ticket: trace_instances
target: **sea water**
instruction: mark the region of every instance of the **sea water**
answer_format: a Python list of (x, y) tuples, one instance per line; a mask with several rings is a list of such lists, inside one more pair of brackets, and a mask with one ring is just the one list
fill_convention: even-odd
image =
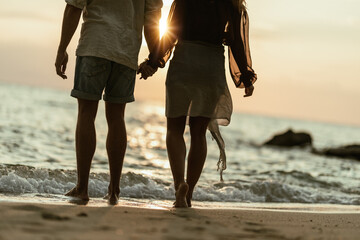
[[(193, 196), (195, 201), (219, 203), (302, 203), (360, 205), (360, 161), (321, 156), (313, 154), (310, 148), (295, 148), (285, 149), (263, 146), (263, 143), (277, 133), (291, 128), (295, 131), (305, 131), (312, 134), (314, 147), (318, 149), (360, 143), (360, 127), (269, 117), (239, 113), (233, 113), (231, 125), (220, 128), (226, 143), (227, 161), (227, 169), (224, 173), (224, 182), (220, 182), (216, 164), (218, 160), (219, 151), (210, 134), (207, 135), (208, 147), (208, 156), (203, 172)], [(64, 91), (0, 83), (0, 200), (38, 198), (46, 200), (62, 201), (64, 193), (76, 185), (75, 139), (74, 135), (77, 113), (76, 99), (70, 97), (68, 92)], [(165, 200), (172, 201), (174, 197), (173, 183), (165, 145), (166, 121), (164, 114), (164, 105), (139, 101), (127, 105), (126, 117), (128, 144), (121, 181), (121, 197), (135, 201), (150, 201)], [(96, 121), (97, 137), (97, 149), (93, 159), (89, 187), (89, 196), (94, 199), (99, 199), (106, 194), (109, 181), (108, 166), (105, 142), (107, 131), (103, 102), (100, 102)], [(190, 138), (188, 128), (185, 135), (188, 148)]]

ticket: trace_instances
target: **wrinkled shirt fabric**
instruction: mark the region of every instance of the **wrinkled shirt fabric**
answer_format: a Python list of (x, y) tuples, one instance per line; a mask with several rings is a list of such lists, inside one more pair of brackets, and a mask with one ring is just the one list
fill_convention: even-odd
[(67, 4), (74, 6), (83, 10), (83, 23), (81, 29), (81, 33), (76, 53), (77, 56), (93, 56), (103, 58), (129, 67), (136, 70), (138, 66), (138, 55), (142, 41), (142, 32), (144, 24), (150, 24), (155, 21), (159, 21), (161, 14), (161, 9), (163, 4), (162, 0), (65, 0)]

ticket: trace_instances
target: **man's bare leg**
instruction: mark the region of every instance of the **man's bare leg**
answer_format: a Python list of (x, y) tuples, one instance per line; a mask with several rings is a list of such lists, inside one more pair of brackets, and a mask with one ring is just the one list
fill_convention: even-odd
[(106, 110), (106, 115), (108, 126), (108, 132), (106, 144), (109, 162), (110, 172), (110, 183), (108, 189), (108, 193), (104, 198), (108, 199), (110, 204), (117, 204), (119, 198), (120, 192), (120, 180), (123, 163), (124, 158), (127, 145), (127, 136), (125, 123), (124, 118), (125, 104), (121, 104), (105, 102)]
[(194, 188), (199, 179), (202, 172), (206, 157), (207, 153), (207, 149), (206, 134), (207, 127), (210, 121), (210, 118), (200, 117), (190, 117), (189, 125), (190, 124), (191, 143), (188, 157), (187, 174), (187, 182), (189, 186), (189, 190), (186, 198), (188, 206), (191, 207), (191, 201)]
[(188, 191), (188, 186), (184, 180), (185, 163), (186, 151), (186, 147), (183, 136), (185, 127), (186, 119), (185, 115), (184, 117), (172, 118), (167, 118), (167, 133), (166, 140), (168, 155), (173, 176), (176, 194), (176, 198), (175, 207), (187, 207), (186, 199), (186, 195)]
[(95, 119), (97, 112), (98, 105), (98, 101), (94, 101), (81, 99), (78, 99), (78, 116), (76, 130), (76, 147), (77, 169), (77, 185), (65, 195), (79, 198), (85, 201), (89, 200), (88, 193), (88, 182), (91, 164), (93, 156), (95, 151), (96, 145), (96, 140)]

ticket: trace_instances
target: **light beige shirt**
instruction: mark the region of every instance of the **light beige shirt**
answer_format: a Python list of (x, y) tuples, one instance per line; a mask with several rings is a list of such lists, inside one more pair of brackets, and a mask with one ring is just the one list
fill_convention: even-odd
[(136, 70), (138, 66), (138, 55), (142, 40), (142, 30), (144, 25), (159, 20), (161, 9), (163, 4), (161, 0), (64, 0), (70, 5), (83, 9), (83, 21), (80, 38), (76, 52), (76, 56), (92, 56), (104, 58), (124, 65)]

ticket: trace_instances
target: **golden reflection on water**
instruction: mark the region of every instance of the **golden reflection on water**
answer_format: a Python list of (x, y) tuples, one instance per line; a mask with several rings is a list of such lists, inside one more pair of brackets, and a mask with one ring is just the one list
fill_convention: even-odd
[(147, 152), (144, 154), (144, 157), (148, 160), (152, 160), (155, 156), (153, 153)]
[(143, 175), (144, 176), (151, 176), (149, 177), (154, 176), (153, 171), (154, 170), (141, 170), (136, 173)]
[(168, 160), (166, 158), (165, 160), (159, 159), (157, 155), (149, 152), (146, 152), (144, 155), (145, 159), (149, 160), (154, 167), (165, 168), (165, 169), (170, 168), (170, 165)]
[(165, 160), (155, 159), (150, 162), (157, 167), (161, 167), (167, 169), (171, 168), (170, 167), (169, 161), (167, 160)]
[(137, 136), (145, 135), (144, 134), (145, 132), (143, 128), (136, 128), (138, 129), (134, 130), (134, 134)]
[(148, 148), (161, 148), (161, 145), (159, 141), (155, 140), (153, 141), (152, 141), (148, 144)]
[(153, 114), (159, 116), (163, 116), (165, 112), (164, 107), (162, 106), (151, 105), (147, 105), (141, 109), (142, 113), (143, 111), (145, 115), (149, 115)]

